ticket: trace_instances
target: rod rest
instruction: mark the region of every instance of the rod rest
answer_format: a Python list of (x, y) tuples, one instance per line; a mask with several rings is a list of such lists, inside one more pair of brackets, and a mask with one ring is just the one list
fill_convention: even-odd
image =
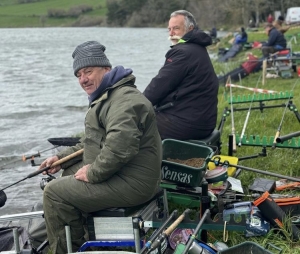
[[(227, 230), (232, 231), (243, 231), (245, 230), (247, 218), (246, 218), (245, 214), (241, 214), (239, 219), (235, 220), (235, 215), (230, 213), (229, 217), (229, 221), (227, 221), (226, 226)], [(223, 230), (225, 222), (224, 222), (222, 213), (218, 213), (217, 219), (212, 219), (208, 216), (201, 227), (201, 229), (213, 230)], [(188, 216), (186, 216), (178, 227), (181, 228), (195, 228), (199, 222), (200, 220), (200, 214), (201, 213), (197, 212), (196, 213), (193, 217), (197, 219), (193, 219)], [(167, 218), (167, 216), (160, 218), (156, 217), (154, 212), (152, 219), (152, 220), (155, 225), (159, 225), (163, 223)], [(171, 223), (176, 220), (174, 218), (174, 220), (169, 223)]]

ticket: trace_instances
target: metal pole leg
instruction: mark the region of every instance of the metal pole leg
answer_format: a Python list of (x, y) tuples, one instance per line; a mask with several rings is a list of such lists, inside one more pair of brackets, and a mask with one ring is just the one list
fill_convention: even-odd
[(20, 253), (20, 250), (19, 237), (18, 229), (16, 228), (14, 228), (13, 231), (14, 242), (15, 248), (16, 253)]
[(139, 230), (139, 219), (137, 218), (133, 218), (133, 229), (134, 233), (135, 245), (136, 253), (140, 253), (141, 249), (140, 233)]
[(66, 225), (68, 226), (65, 226), (66, 235), (67, 245), (67, 249), (68, 253), (72, 253), (72, 244), (71, 239), (70, 226)]

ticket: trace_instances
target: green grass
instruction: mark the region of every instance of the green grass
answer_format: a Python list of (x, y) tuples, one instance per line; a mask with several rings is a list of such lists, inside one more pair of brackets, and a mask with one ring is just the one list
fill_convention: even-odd
[[(30, 4), (17, 4), (17, 0), (1, 0), (0, 7), (0, 27), (39, 27), (43, 25), (41, 21), (40, 17), (47, 14), (48, 9), (62, 9), (67, 10), (71, 7), (83, 4), (83, 0), (47, 0)], [(251, 109), (247, 126), (244, 132), (246, 136), (254, 135), (274, 137), (282, 120), (282, 125), (280, 129), (280, 134), (283, 135), (299, 131), (299, 123), (294, 113), (287, 109), (284, 115), (285, 107), (265, 109), (262, 111)], [(239, 161), (239, 165), (241, 165), (284, 175), (296, 177), (300, 175), (299, 159), (300, 149), (278, 148), (272, 149), (267, 147), (267, 157), (260, 157), (253, 159)], [(291, 242), (290, 238), (285, 238), (281, 235), (271, 230), (266, 236), (246, 238), (242, 232), (238, 232), (230, 231), (227, 245), (232, 246), (245, 241), (253, 241), (264, 247), (269, 242), (283, 249), (283, 253), (291, 254), (294, 253), (299, 253), (300, 244)], [(294, 78), (290, 79), (276, 78), (278, 79), (267, 79), (264, 85), (259, 81), (262, 71), (252, 74), (238, 82), (232, 83), (249, 87), (254, 87), (284, 92), (291, 90), (298, 79), (297, 74), (293, 73)], [(248, 53), (252, 53), (261, 58), (261, 52), (258, 48), (240, 52), (233, 60), (227, 63), (213, 62), (217, 74), (223, 74), (237, 67), (245, 61)], [(223, 111), (226, 107), (230, 109), (230, 105), (227, 100), (230, 96), (230, 90), (221, 86), (219, 90), (218, 123), (221, 121)], [(85, 0), (84, 4), (93, 6), (94, 10), (88, 16), (105, 16), (107, 10), (105, 0)], [(228, 137), (232, 132), (231, 119), (231, 115), (227, 116), (222, 134), (222, 154), (227, 156), (228, 148)], [(254, 155), (258, 155), (261, 151), (263, 147), (248, 146), (242, 145), (233, 156), (240, 157)], [(239, 177), (244, 187), (248, 187), (256, 177), (263, 177), (278, 180), (277, 178), (266, 176), (243, 170)], [(235, 132), (241, 134), (245, 121), (248, 110), (234, 112)], [(71, 18), (61, 19), (51, 19), (47, 18), (45, 22), (45, 26), (66, 26), (71, 24), (76, 20)], [(291, 29), (286, 33), (287, 37), (295, 34), (298, 42), (292, 41), (292, 50), (300, 52), (300, 28), (296, 29)], [(268, 39), (262, 28), (260, 32), (248, 32), (248, 41), (263, 41)], [(292, 100), (295, 106), (300, 108), (300, 80), (293, 90), (294, 97)], [(222, 241), (222, 232), (216, 231), (209, 231), (209, 242)], [(232, 88), (232, 93), (234, 96), (241, 95), (253, 95), (252, 91), (236, 88)], [(272, 105), (285, 104), (287, 100), (280, 101), (267, 101), (265, 105)], [(231, 47), (228, 43), (229, 38), (220, 41), (219, 47)], [(185, 208), (170, 204), (170, 210), (177, 208), (183, 211)], [(250, 108), (249, 102), (241, 105), (236, 105), (233, 107), (241, 107)], [(289, 234), (288, 225), (286, 222), (286, 230)], [(218, 47), (215, 47), (214, 52), (217, 52)], [(251, 106), (257, 106), (257, 102)], [(104, 8), (96, 8), (100, 6)]]
[[(293, 112), (289, 110), (285, 110), (285, 105), (288, 99), (276, 101), (265, 101), (265, 105), (271, 106), (280, 105), (284, 105), (282, 107), (265, 109), (262, 111), (252, 109), (260, 104), (256, 103), (246, 103), (234, 104), (233, 108), (245, 108), (245, 111), (234, 111), (234, 117), (235, 133), (241, 135), (245, 122), (247, 113), (250, 112), (248, 122), (246, 126), (244, 134), (248, 137), (252, 135), (257, 136), (274, 137), (276, 132), (280, 126), (280, 136), (299, 131), (300, 124)], [(239, 165), (287, 176), (299, 177), (300, 173), (299, 161), (300, 155), (300, 149), (282, 148), (277, 148), (273, 149), (267, 146), (267, 156), (238, 161)], [(275, 79), (266, 79), (263, 86), (261, 79), (262, 71), (250, 75), (239, 81), (231, 83), (248, 87), (265, 89), (285, 92), (293, 90), (293, 104), (300, 109), (300, 78), (298, 78), (297, 73), (293, 73), (293, 78), (285, 79), (279, 77)], [(265, 236), (246, 238), (243, 232), (230, 231), (227, 245), (232, 246), (247, 241), (251, 241), (255, 242), (263, 247), (270, 243), (282, 249), (284, 253), (300, 253), (300, 240), (296, 243), (291, 241), (289, 226), (289, 222), (286, 222), (285, 227), (282, 231), (290, 237), (286, 238), (281, 234), (272, 230)], [(246, 60), (247, 55), (251, 53), (259, 57), (263, 56), (260, 49), (243, 50), (233, 59), (227, 63), (213, 62), (217, 74), (225, 73), (237, 67)], [(218, 100), (219, 98), (218, 111), (218, 124), (221, 120), (223, 111), (226, 106), (230, 111), (230, 89), (220, 85)], [(232, 134), (231, 113), (226, 118), (221, 138), (223, 143), (221, 154), (228, 155), (228, 149), (229, 135)], [(244, 188), (247, 189), (250, 184), (258, 177), (278, 180), (278, 178), (243, 170), (239, 177)], [(247, 156), (256, 155), (262, 152), (262, 146), (251, 146), (243, 145), (237, 149), (233, 156), (240, 158)], [(300, 28), (287, 31), (287, 38), (290, 35), (296, 35), (297, 41), (292, 41), (292, 48), (294, 52), (300, 52)], [(250, 32), (248, 42), (267, 40), (267, 35), (262, 32)], [(223, 232), (215, 231), (209, 231), (209, 242), (223, 241)], [(253, 96), (253, 92), (244, 89), (236, 88), (232, 88), (232, 96)], [(228, 38), (220, 42), (219, 47), (229, 47)], [(279, 252), (270, 246), (269, 250), (275, 253)], [(212, 51), (217, 52), (218, 48), (217, 46)]]
[(107, 11), (106, 4), (106, 0), (71, 0), (73, 1), (65, 0), (46, 0), (38, 2), (25, 4), (17, 4), (17, 1), (5, 0), (1, 1), (0, 10), (0, 27), (4, 28), (23, 27), (31, 27), (52, 26), (69, 26), (77, 19), (73, 18), (66, 18), (62, 19), (54, 18), (47, 18), (44, 24), (42, 24), (40, 17), (47, 15), (48, 9), (57, 9), (68, 10), (72, 7), (82, 5), (88, 5), (93, 7), (95, 9), (93, 11), (89, 12), (88, 16), (105, 16)]

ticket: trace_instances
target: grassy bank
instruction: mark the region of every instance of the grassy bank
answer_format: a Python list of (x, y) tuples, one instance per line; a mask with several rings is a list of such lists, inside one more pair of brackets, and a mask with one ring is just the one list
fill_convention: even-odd
[[(264, 101), (265, 105), (275, 107), (261, 110), (254, 109), (259, 103), (243, 103), (234, 105), (234, 108), (246, 107), (246, 110), (234, 112), (235, 133), (240, 136), (245, 124), (247, 113), (250, 112), (244, 135), (249, 139), (254, 136), (262, 138), (265, 137), (269, 140), (273, 139), (280, 126), (280, 132), (281, 136), (299, 131), (299, 122), (295, 113), (300, 107), (300, 78), (293, 72), (293, 78), (285, 79), (281, 77), (273, 79), (266, 79), (264, 86), (262, 83), (262, 71), (258, 71), (241, 80), (231, 83), (251, 88), (259, 88), (281, 92), (287, 92), (292, 94), (291, 99), (296, 110), (293, 112), (285, 107), (288, 99), (273, 101)], [(33, 27), (70, 26), (79, 19), (77, 18), (46, 18), (49, 9), (62, 9), (67, 11), (72, 7), (82, 4), (83, 0), (50, 0), (38, 2), (30, 4), (17, 5), (17, 0), (2, 0), (0, 7), (0, 27), (4, 28), (25, 27)], [(300, 169), (299, 165), (300, 155), (300, 148), (284, 148), (277, 147), (274, 149), (267, 147), (267, 156), (258, 156), (254, 158), (246, 160), (240, 160), (239, 165), (250, 167), (283, 175), (297, 177), (300, 175)], [(287, 222), (284, 230), (289, 237), (285, 237), (277, 231), (271, 230), (266, 236), (246, 238), (242, 232), (229, 231), (227, 246), (232, 246), (245, 241), (253, 241), (265, 247), (267, 243), (271, 243), (280, 248), (287, 254), (300, 253), (300, 243), (291, 241), (289, 223)], [(258, 49), (242, 50), (233, 60), (225, 63), (214, 62), (216, 73), (222, 75), (241, 65), (246, 60), (249, 52), (261, 58), (261, 51)], [(230, 91), (222, 85), (219, 90), (218, 119), (218, 123), (222, 120), (224, 108), (230, 109)], [(84, 4), (93, 6), (94, 10), (88, 13), (89, 16), (105, 16), (107, 10), (105, 4), (106, 0), (85, 0)], [(231, 114), (227, 114), (222, 134), (222, 155), (227, 155), (228, 149), (228, 136), (232, 133)], [(239, 158), (247, 156), (258, 155), (262, 152), (263, 146), (251, 146), (242, 144), (234, 155)], [(243, 186), (247, 189), (249, 185), (253, 183), (254, 179), (259, 177), (279, 180), (275, 178), (247, 171), (243, 171), (239, 177)], [(295, 35), (294, 39), (290, 41), (292, 46), (293, 52), (300, 52), (300, 28), (291, 29), (286, 33), (287, 37)], [(261, 32), (248, 32), (249, 37), (248, 41), (260, 41), (267, 40), (267, 36)], [(236, 88), (232, 88), (232, 95), (236, 97), (240, 96), (252, 97), (254, 93), (245, 89)], [(222, 236), (224, 232), (209, 231), (209, 242), (223, 241)], [(220, 44), (211, 49), (211, 51), (217, 53), (220, 47), (229, 47), (228, 42), (230, 38), (222, 40)], [(295, 137), (296, 145), (300, 147), (300, 141)], [(293, 191), (294, 195), (300, 193)]]
[[(17, 0), (3, 0), (0, 4), (0, 28), (32, 27), (45, 27), (70, 26), (79, 20), (86, 18), (90, 19), (97, 18), (105, 17), (107, 11), (106, 6), (106, 0), (101, 0), (96, 1), (94, 0), (87, 0), (83, 2), (82, 0), (74, 0), (70, 1), (66, 0), (49, 0), (23, 4), (19, 4)], [(75, 7), (82, 5), (92, 6), (93, 10), (85, 14), (80, 15), (80, 17), (61, 17), (63, 18), (48, 17), (48, 11), (52, 9), (67, 11)]]
[[(291, 100), (295, 107), (295, 112), (290, 110), (285, 106), (290, 98), (276, 101), (272, 100), (262, 102), (267, 106), (275, 106), (272, 108), (264, 108), (263, 110), (253, 109), (259, 106), (259, 102), (234, 104), (234, 124), (235, 132), (239, 137), (245, 127), (244, 135), (249, 140), (252, 136), (256, 137), (265, 138), (272, 141), (277, 131), (280, 130), (281, 136), (299, 131), (299, 121), (295, 113), (300, 107), (300, 79), (295, 71), (292, 78), (266, 78), (264, 86), (262, 83), (262, 71), (254, 73), (239, 81), (231, 82), (233, 84), (251, 88), (258, 88), (277, 91), (291, 93)], [(238, 164), (244, 166), (288, 176), (298, 177), (300, 174), (299, 162), (300, 154), (300, 136), (294, 139), (297, 148), (277, 148), (266, 147), (267, 157), (259, 156), (253, 159), (241, 160)], [(284, 230), (288, 236), (287, 238), (281, 234), (272, 230), (265, 236), (246, 238), (242, 232), (229, 232), (228, 245), (232, 246), (245, 241), (253, 241), (265, 247), (268, 242), (284, 250), (282, 253), (300, 253), (300, 242), (292, 242), (290, 235), (289, 222), (287, 222)], [(242, 50), (234, 59), (226, 63), (213, 62), (217, 74), (223, 74), (228, 72), (239, 66), (246, 60), (249, 53), (255, 54), (258, 58), (262, 56), (260, 49)], [(219, 95), (218, 114), (220, 123), (225, 108), (231, 109), (230, 103), (230, 89), (221, 86), (219, 90)], [(253, 183), (254, 179), (259, 177), (268, 179), (279, 180), (278, 178), (243, 170), (239, 177), (245, 190)], [(258, 155), (262, 153), (263, 145), (254, 146), (242, 144), (233, 155), (239, 158), (254, 155)], [(223, 145), (221, 154), (228, 155), (229, 136), (232, 132), (231, 113), (226, 118), (222, 135), (222, 139)], [(288, 30), (286, 36), (291, 44), (292, 52), (300, 52), (300, 28)], [(238, 95), (242, 98), (253, 98), (254, 93), (248, 90), (239, 88), (232, 88), (232, 96), (236, 98)], [(249, 32), (249, 42), (267, 40), (266, 34), (259, 32)], [(210, 241), (214, 242), (215, 240), (222, 241), (223, 232), (210, 231)], [(220, 42), (219, 46), (211, 49), (216, 53), (219, 47), (229, 47), (228, 40), (231, 38), (227, 38)], [(299, 196), (299, 192), (291, 191), (289, 192)], [(247, 114), (249, 114), (247, 125), (245, 123)], [(245, 108), (245, 110), (238, 111), (239, 108)], [(288, 142), (292, 146), (292, 139)], [(277, 108), (276, 105), (282, 105)]]

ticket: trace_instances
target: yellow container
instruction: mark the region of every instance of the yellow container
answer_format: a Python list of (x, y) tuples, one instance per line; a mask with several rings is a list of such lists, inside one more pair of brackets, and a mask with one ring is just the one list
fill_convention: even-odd
[[(238, 161), (238, 159), (237, 157), (229, 156), (219, 155), (215, 155), (217, 156), (213, 156), (212, 160), (214, 160), (220, 158), (220, 163), (225, 163), (223, 162), (228, 161), (229, 164), (237, 165)], [(227, 174), (228, 172), (228, 176), (234, 176), (236, 172), (237, 167), (228, 167)], [(212, 170), (216, 168), (216, 166), (213, 162), (209, 162), (208, 165), (209, 170)]]

